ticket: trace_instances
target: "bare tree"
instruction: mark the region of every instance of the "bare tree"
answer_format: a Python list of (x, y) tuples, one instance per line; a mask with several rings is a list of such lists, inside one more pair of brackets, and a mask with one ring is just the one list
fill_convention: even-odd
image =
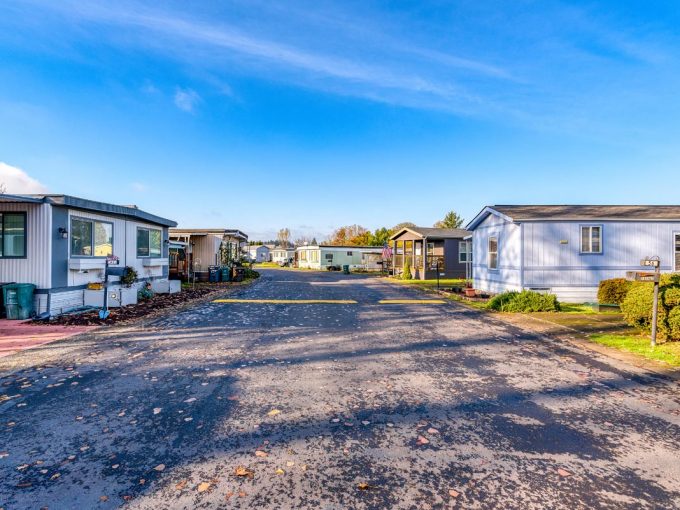
[(277, 241), (279, 245), (284, 248), (288, 248), (290, 245), (290, 237), (291, 233), (288, 228), (283, 228), (278, 231), (277, 236)]

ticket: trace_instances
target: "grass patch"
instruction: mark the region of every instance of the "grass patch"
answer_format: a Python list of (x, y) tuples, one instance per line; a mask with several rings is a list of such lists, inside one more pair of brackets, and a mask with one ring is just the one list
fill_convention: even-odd
[(650, 339), (646, 336), (637, 336), (602, 334), (595, 334), (589, 336), (590, 340), (600, 344), (621, 350), (641, 355), (646, 358), (665, 362), (673, 366), (680, 366), (680, 342), (670, 342), (658, 343), (653, 349), (650, 345)]
[(262, 263), (257, 263), (253, 264), (254, 269), (255, 268), (279, 268), (281, 267), (278, 263), (274, 262), (260, 262)]
[(561, 303), (561, 313), (584, 314), (592, 314), (596, 315), (607, 314), (621, 314), (620, 310), (616, 309), (595, 310), (590, 304), (584, 303), (580, 304), (572, 303)]

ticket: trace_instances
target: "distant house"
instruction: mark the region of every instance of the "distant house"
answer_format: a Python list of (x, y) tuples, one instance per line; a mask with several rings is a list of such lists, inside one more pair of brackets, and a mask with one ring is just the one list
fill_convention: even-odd
[(271, 261), (280, 265), (284, 265), (289, 264), (293, 262), (295, 257), (295, 248), (284, 248), (279, 246), (275, 248), (271, 251)]
[(195, 275), (197, 280), (203, 281), (208, 279), (208, 266), (219, 266), (241, 258), (244, 249), (248, 241), (248, 236), (240, 230), (220, 228), (210, 229), (194, 229), (172, 228), (169, 233), (171, 240), (187, 243), (187, 252), (189, 272)]
[(510, 290), (529, 289), (554, 293), (564, 302), (582, 302), (595, 301), (599, 282), (605, 279), (625, 276), (626, 271), (640, 270), (640, 260), (648, 256), (660, 256), (663, 272), (680, 271), (680, 206), (598, 205), (499, 205), (485, 207), (466, 227), (472, 231), (474, 257), (473, 270), (475, 288), (495, 293)]
[(470, 242), (465, 239), (471, 234), (467, 230), (461, 229), (432, 228), (422, 227), (408, 227), (396, 232), (390, 239), (393, 252), (393, 269), (395, 274), (402, 274), (406, 264), (410, 265), (413, 278), (418, 279), (433, 279), (437, 277), (437, 270), (442, 278), (466, 278), (466, 266), (471, 259), (472, 255)]
[(118, 257), (120, 266), (129, 266), (137, 271), (140, 282), (168, 278), (168, 227), (175, 227), (175, 222), (143, 211), (134, 206), (122, 206), (64, 195), (14, 195), (2, 194), (0, 198), (0, 282), (30, 283), (36, 285), (35, 308), (38, 314), (48, 313), (54, 315), (83, 306), (85, 302), (85, 288), (91, 283), (103, 282), (107, 256)]
[(271, 249), (268, 245), (252, 245), (247, 248), (250, 261), (258, 263), (267, 262), (271, 261), (271, 257), (270, 253)]
[(347, 264), (352, 269), (380, 270), (381, 265), (377, 263), (381, 261), (382, 247), (354, 246), (314, 245), (309, 246), (301, 246), (296, 249), (296, 262), (298, 267), (312, 269), (328, 269), (329, 266), (340, 267)]

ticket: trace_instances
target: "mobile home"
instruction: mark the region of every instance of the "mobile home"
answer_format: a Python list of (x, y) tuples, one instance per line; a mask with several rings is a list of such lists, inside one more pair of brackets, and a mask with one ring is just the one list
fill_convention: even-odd
[(213, 229), (193, 229), (173, 228), (169, 230), (170, 240), (182, 242), (187, 244), (188, 269), (190, 274), (195, 274), (196, 279), (207, 281), (208, 277), (209, 266), (220, 266), (241, 258), (244, 249), (248, 241), (248, 236), (240, 230), (219, 228)]
[(327, 269), (331, 266), (336, 267), (347, 265), (352, 269), (378, 270), (382, 267), (379, 263), (382, 257), (382, 247), (354, 246), (313, 245), (315, 246), (301, 246), (296, 249), (296, 258), (297, 266), (301, 268), (316, 269)]

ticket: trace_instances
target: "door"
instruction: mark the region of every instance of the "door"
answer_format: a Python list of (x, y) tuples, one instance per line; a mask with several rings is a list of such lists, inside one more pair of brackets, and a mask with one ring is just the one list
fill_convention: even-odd
[(674, 233), (674, 271), (680, 271), (680, 233)]

